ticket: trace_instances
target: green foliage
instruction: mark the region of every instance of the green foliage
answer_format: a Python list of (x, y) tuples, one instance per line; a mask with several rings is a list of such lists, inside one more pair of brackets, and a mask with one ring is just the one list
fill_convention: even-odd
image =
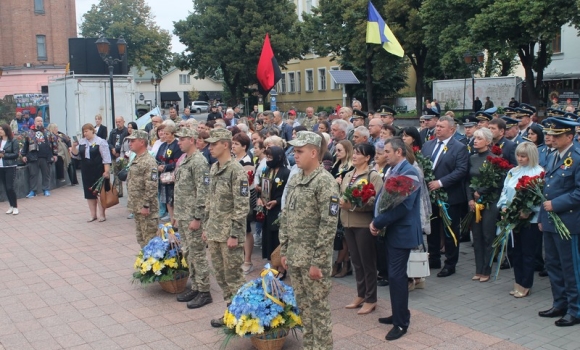
[(155, 22), (150, 8), (144, 0), (100, 0), (98, 4), (94, 4), (89, 11), (82, 16), (83, 20), (80, 26), (80, 35), (84, 37), (99, 37), (104, 34), (107, 38), (117, 38), (122, 35), (128, 44), (127, 51), (129, 66), (134, 66), (140, 69), (144, 67), (152, 71), (155, 75), (159, 75), (168, 69), (172, 62), (172, 55), (170, 51), (170, 44), (171, 38), (169, 32), (160, 28)]
[(12, 99), (10, 103), (8, 99), (0, 99), (0, 123), (4, 123), (9, 124), (15, 118), (16, 104)]
[[(408, 61), (388, 53), (378, 45), (369, 45), (365, 43), (368, 0), (321, 0), (317, 8), (313, 9), (313, 15), (303, 14), (304, 22), (304, 40), (315, 53), (322, 56), (329, 55), (334, 55), (338, 57), (338, 63), (346, 70), (353, 70), (356, 76), (362, 78), (362, 85), (347, 85), (346, 90), (349, 96), (367, 100), (370, 109), (375, 105), (380, 105), (386, 98), (394, 96), (400, 90), (406, 86)], [(383, 5), (384, 0), (374, 0), (374, 5), (378, 8)]]
[(298, 57), (301, 51), (300, 26), (293, 3), (286, 0), (193, 0), (194, 10), (186, 19), (175, 23), (174, 33), (187, 48), (187, 51), (179, 55), (176, 63), (178, 67), (195, 72), (202, 78), (214, 75), (216, 71), (221, 70), (227, 91), (233, 102), (240, 100), (248, 86), (257, 82), (256, 69), (262, 48), (265, 35), (269, 33), (272, 47), (278, 63), (282, 66), (290, 59)]

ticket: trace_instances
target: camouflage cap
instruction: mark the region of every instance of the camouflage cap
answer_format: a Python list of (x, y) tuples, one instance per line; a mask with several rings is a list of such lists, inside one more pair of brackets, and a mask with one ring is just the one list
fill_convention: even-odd
[(178, 137), (186, 137), (198, 139), (198, 132), (195, 130), (191, 128), (185, 127), (181, 127), (175, 135)]
[(131, 134), (132, 135), (127, 136), (126, 139), (142, 139), (147, 141), (149, 140), (149, 136), (147, 132), (143, 130), (133, 130)]
[(305, 144), (310, 144), (320, 148), (321, 144), (321, 137), (317, 134), (313, 132), (307, 131), (299, 131), (296, 136), (296, 138), (288, 142), (291, 145), (297, 147), (301, 147), (307, 145)]
[(214, 143), (221, 140), (232, 140), (232, 135), (230, 131), (226, 129), (219, 128), (215, 129), (210, 130), (210, 137), (204, 140), (208, 143)]

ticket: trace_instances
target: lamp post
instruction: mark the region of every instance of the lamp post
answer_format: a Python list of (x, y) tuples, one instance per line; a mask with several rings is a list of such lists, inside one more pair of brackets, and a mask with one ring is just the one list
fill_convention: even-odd
[(158, 94), (157, 92), (157, 88), (160, 84), (162, 80), (162, 78), (158, 76), (154, 77), (156, 78), (152, 77), (151, 78), (151, 84), (154, 85), (155, 89), (155, 107), (157, 107), (157, 98)]
[[(472, 79), (472, 105), (475, 100), (475, 82), (474, 75), (484, 61), (484, 55), (481, 51), (474, 55), (470, 52), (466, 52), (464, 55), (464, 61), (470, 70)], [(465, 109), (465, 104), (464, 107)]]
[(117, 40), (117, 47), (120, 58), (114, 58), (109, 55), (110, 48), (110, 44), (108, 40), (102, 35), (96, 42), (98, 52), (103, 60), (108, 66), (109, 71), (110, 87), (111, 100), (112, 116), (112, 129), (115, 125), (115, 116), (114, 93), (113, 80), (114, 64), (121, 62), (126, 52), (127, 44), (123, 37), (121, 35)]

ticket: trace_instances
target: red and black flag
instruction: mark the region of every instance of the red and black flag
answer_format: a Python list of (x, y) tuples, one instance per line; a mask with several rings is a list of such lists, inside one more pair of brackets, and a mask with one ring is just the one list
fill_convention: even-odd
[(282, 74), (279, 66), (274, 54), (270, 43), (270, 39), (267, 33), (264, 42), (257, 69), (258, 88), (261, 95), (265, 97), (281, 78)]

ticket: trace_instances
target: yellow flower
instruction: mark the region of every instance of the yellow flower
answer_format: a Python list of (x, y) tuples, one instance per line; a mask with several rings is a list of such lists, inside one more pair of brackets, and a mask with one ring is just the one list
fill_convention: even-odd
[(224, 316), (224, 322), (225, 324), (228, 328), (232, 329), (234, 328), (236, 324), (236, 320), (235, 316), (226, 309)]
[(368, 181), (367, 180), (363, 178), (363, 179), (360, 180), (356, 183), (359, 185), (364, 185), (368, 184)]
[(444, 146), (443, 151), (445, 154), (448, 150), (447, 146)]
[(164, 260), (164, 263), (165, 265), (170, 267), (171, 268), (178, 268), (178, 264), (177, 263), (176, 258), (172, 258)]
[(285, 323), (285, 321), (283, 317), (280, 314), (277, 316), (271, 321), (270, 326), (270, 327), (275, 328)]
[(166, 153), (168, 157), (171, 157), (172, 151), (171, 149), (168, 149)]
[(564, 165), (565, 167), (569, 167), (572, 166), (573, 162), (572, 158), (571, 157), (567, 157), (564, 161)]
[(141, 266), (141, 274), (146, 274), (147, 272), (147, 271), (151, 270), (151, 265), (145, 262)]
[(152, 269), (153, 271), (156, 275), (160, 275), (162, 270), (165, 268), (165, 265), (162, 263), (158, 261), (157, 261), (152, 265)]
[(137, 257), (134, 264), (134, 269), (138, 269), (141, 265), (143, 261), (140, 257)]
[(181, 260), (181, 264), (183, 267), (187, 267), (187, 262), (185, 258), (183, 257)]
[(302, 325), (301, 317), (292, 312), (290, 312), (288, 313), (293, 322), (294, 322), (298, 325)]

